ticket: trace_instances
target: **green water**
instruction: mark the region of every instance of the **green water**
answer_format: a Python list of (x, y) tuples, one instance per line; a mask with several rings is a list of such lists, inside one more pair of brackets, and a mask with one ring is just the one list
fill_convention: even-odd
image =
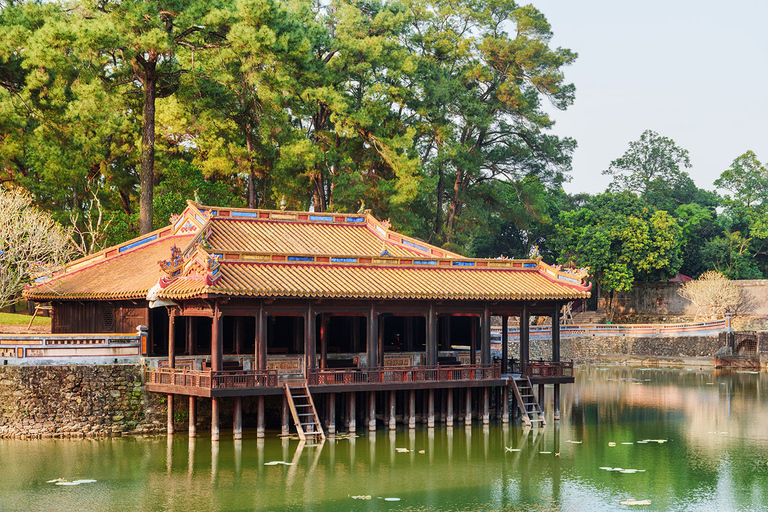
[[(518, 424), (446, 428), (388, 431), (380, 429), (376, 436), (326, 441), (321, 447), (310, 447), (272, 437), (260, 441), (248, 430), (244, 440), (236, 442), (226, 437), (213, 445), (205, 435), (191, 441), (185, 436), (94, 440), (0, 440), (0, 510), (58, 511), (83, 510), (345, 510), (358, 511), (627, 510), (768, 510), (768, 376), (749, 374), (715, 375), (712, 371), (660, 370), (597, 366), (578, 370), (576, 385), (564, 386), (562, 421), (526, 431)], [(60, 477), (70, 480), (96, 479), (76, 486), (59, 486), (46, 481)], [(651, 500), (651, 506), (627, 506), (619, 503), (628, 498)], [(607, 471), (599, 467), (645, 470), (634, 473)], [(286, 461), (294, 465), (264, 465), (270, 461)], [(637, 443), (647, 439), (668, 441)], [(352, 499), (362, 495), (370, 500)], [(412, 450), (402, 454), (397, 448)]]

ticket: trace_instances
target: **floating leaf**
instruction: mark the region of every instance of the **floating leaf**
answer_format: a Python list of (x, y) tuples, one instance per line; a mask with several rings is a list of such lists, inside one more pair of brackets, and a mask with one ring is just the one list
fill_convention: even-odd
[(285, 465), (290, 466), (295, 464), (291, 462), (281, 461), (272, 461), (264, 464), (266, 466)]
[(625, 445), (631, 445), (634, 443), (630, 442), (623, 442), (620, 444)]
[(424, 454), (426, 453), (425, 450), (419, 450), (418, 454), (419, 453), (420, 454)]
[(405, 448), (396, 448), (396, 452), (401, 453), (409, 453), (410, 451), (409, 449)]
[(351, 496), (352, 499), (363, 500), (370, 500), (373, 498), (369, 495), (357, 495), (355, 496)]
[(552, 454), (552, 452), (550, 451), (541, 451), (538, 453), (543, 454)]
[(569, 440), (566, 442), (574, 444), (582, 444), (583, 442), (584, 441), (579, 441)]
[(509, 447), (505, 447), (505, 450), (508, 452), (520, 452), (521, 450), (522, 449), (518, 449)]
[(619, 503), (623, 505), (636, 506), (646, 506), (651, 505), (651, 501), (649, 500), (644, 500), (627, 499), (627, 500), (622, 501)]
[(395, 497), (385, 497), (384, 500), (385, 501), (393, 502), (400, 501), (401, 501), (401, 498)]
[(615, 447), (616, 445), (616, 443), (614, 442), (609, 442), (608, 445), (610, 447)]

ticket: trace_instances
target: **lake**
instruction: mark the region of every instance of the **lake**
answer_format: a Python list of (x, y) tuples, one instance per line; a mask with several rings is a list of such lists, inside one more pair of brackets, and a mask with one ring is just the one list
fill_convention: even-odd
[[(173, 437), (132, 437), (91, 440), (0, 440), (0, 510), (47, 511), (96, 510), (258, 510), (444, 511), (655, 510), (767, 510), (768, 502), (768, 375), (748, 373), (717, 374), (712, 370), (676, 370), (597, 365), (578, 368), (575, 385), (563, 386), (561, 422), (550, 421), (545, 428), (524, 430), (520, 424), (445, 428), (388, 431), (381, 428), (375, 436), (345, 437), (316, 445), (278, 439), (273, 431), (262, 441), (247, 429), (243, 441), (233, 441), (223, 430), (221, 442), (213, 443), (204, 434), (190, 441), (183, 432)], [(650, 500), (650, 505), (632, 506), (620, 503), (629, 499)], [(67, 480), (63, 486), (49, 481), (59, 478)], [(94, 480), (73, 485), (76, 480)]]

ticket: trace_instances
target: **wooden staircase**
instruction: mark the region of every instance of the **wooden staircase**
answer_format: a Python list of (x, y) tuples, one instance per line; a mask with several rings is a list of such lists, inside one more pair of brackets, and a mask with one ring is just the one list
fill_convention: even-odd
[(285, 384), (285, 390), (287, 399), (294, 421), (299, 438), (304, 441), (309, 437), (319, 440), (324, 440), (325, 436), (311, 394), (305, 381), (300, 382), (290, 383)]
[(542, 426), (546, 425), (544, 414), (536, 398), (530, 379), (527, 375), (516, 376), (511, 378), (514, 394), (522, 415), (522, 420), (525, 425), (530, 427), (534, 423), (538, 423)]

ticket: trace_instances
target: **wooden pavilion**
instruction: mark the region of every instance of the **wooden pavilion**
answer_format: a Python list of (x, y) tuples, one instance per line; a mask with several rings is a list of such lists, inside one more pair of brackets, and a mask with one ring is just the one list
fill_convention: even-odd
[[(398, 409), (410, 427), (415, 426), (417, 392), (429, 425), (434, 425), (437, 392), (439, 416), (450, 425), (454, 419), (454, 391), (464, 392), (464, 404), (456, 407), (470, 423), (475, 403), (484, 423), (488, 423), (490, 396), (496, 396), (507, 422), (509, 388), (515, 393), (525, 421), (535, 420), (531, 384), (555, 384), (555, 415), (559, 414), (559, 384), (573, 382), (572, 365), (560, 361), (559, 316), (563, 304), (590, 297), (585, 272), (565, 271), (537, 260), (469, 259), (396, 232), (369, 214), (316, 213), (212, 207), (190, 202), (182, 214), (171, 219), (171, 225), (74, 262), (57, 273), (40, 278), (24, 292), (28, 300), (51, 302), (53, 333), (126, 332), (144, 324), (150, 330), (143, 350), (148, 390), (169, 395), (169, 431), (173, 430), (173, 397), (189, 396), (190, 436), (195, 434), (197, 396), (211, 399), (212, 437), (218, 440), (220, 400), (234, 400), (234, 437), (242, 434), (242, 396), (258, 396), (258, 436), (264, 434), (264, 396), (283, 394), (283, 431), (292, 413), (299, 435), (322, 434), (321, 421), (335, 432), (337, 411), (344, 413), (349, 430), (356, 430), (357, 396), (362, 394), (368, 429), (376, 429), (376, 404), (384, 404), (384, 420), (393, 429)], [(529, 361), (529, 320), (532, 315), (553, 318), (551, 361)], [(520, 319), (520, 354), (513, 359), (507, 354), (507, 326), (510, 315)], [(491, 317), (502, 318), (502, 349), (494, 356), (491, 349)], [(318, 397), (326, 407), (322, 416), (315, 405)]]

